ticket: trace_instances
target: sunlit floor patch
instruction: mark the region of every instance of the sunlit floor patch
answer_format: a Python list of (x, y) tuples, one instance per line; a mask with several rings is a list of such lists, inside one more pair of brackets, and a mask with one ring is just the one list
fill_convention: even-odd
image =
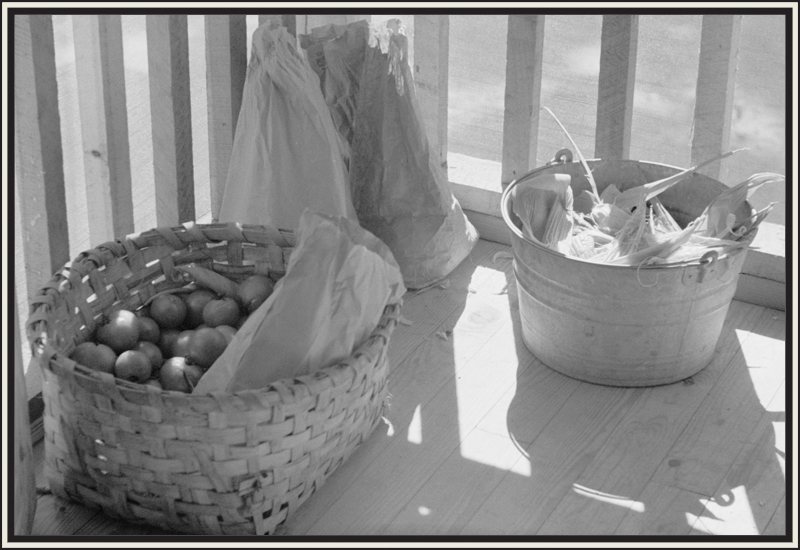
[(687, 523), (695, 529), (711, 535), (759, 535), (758, 530), (747, 495), (745, 486), (740, 486), (731, 490), (729, 494), (723, 494), (718, 501), (713, 498), (709, 499), (698, 499), (705, 507), (704, 513), (710, 514), (710, 516), (696, 516), (686, 512)]
[(763, 407), (768, 407), (785, 375), (785, 348), (783, 341), (747, 331), (737, 330), (737, 337), (753, 384), (753, 388)]
[(602, 492), (585, 487), (575, 483), (573, 485), (573, 489), (577, 494), (603, 502), (623, 507), (633, 511), (642, 513), (645, 512), (645, 505), (641, 502), (632, 500), (625, 497)]
[(407, 440), (412, 443), (418, 444), (422, 444), (422, 433), (421, 410), (421, 405), (417, 405), (411, 422), (408, 429), (408, 436)]
[(460, 449), (462, 457), (476, 462), (527, 477), (531, 477), (531, 468), (529, 459), (510, 437), (498, 435), (479, 429), (475, 429), (462, 441)]

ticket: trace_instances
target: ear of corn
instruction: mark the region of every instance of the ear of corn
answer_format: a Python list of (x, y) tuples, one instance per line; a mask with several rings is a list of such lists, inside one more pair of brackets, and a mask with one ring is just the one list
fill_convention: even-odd
[(545, 245), (564, 254), (569, 252), (571, 243), (573, 224), (570, 214), (560, 200), (556, 200), (549, 213), (543, 241)]
[[(560, 204), (562, 209), (571, 211), (573, 202), (570, 184), (571, 180), (570, 176), (561, 174), (546, 174), (534, 178), (515, 187), (513, 196), (512, 209), (522, 222), (524, 235), (541, 244), (547, 245), (547, 227), (555, 205)], [(557, 233), (561, 236), (561, 230)]]
[[(728, 189), (713, 200), (699, 217), (683, 229), (658, 198), (659, 194), (689, 177), (702, 167), (730, 156), (745, 149), (730, 151), (668, 177), (621, 191), (610, 182), (600, 195), (590, 168), (573, 139), (550, 109), (543, 107), (562, 129), (574, 148), (591, 188), (583, 191), (573, 199), (567, 176), (561, 175), (539, 176), (513, 190), (518, 193), (513, 202), (514, 212), (522, 221), (524, 235), (561, 253), (596, 263), (631, 265), (697, 260), (709, 250), (729, 252), (748, 245), (741, 240), (751, 234), (770, 212), (774, 203), (746, 219), (737, 219), (736, 212), (754, 191), (766, 183), (785, 181), (784, 175), (769, 173), (755, 174), (740, 184)], [(566, 185), (552, 178), (567, 177)]]

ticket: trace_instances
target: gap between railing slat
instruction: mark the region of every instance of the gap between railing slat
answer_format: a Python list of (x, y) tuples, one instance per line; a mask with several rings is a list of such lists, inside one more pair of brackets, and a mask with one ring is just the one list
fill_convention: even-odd
[(74, 39), (85, 175), (86, 195), (92, 206), (88, 222), (91, 243), (102, 243), (134, 232), (131, 174), (121, 19), (121, 15), (72, 15)]
[(156, 218), (158, 226), (172, 226), (195, 219), (193, 162), (187, 15), (146, 15), (146, 21), (153, 148), (154, 176), (156, 198)]
[[(729, 147), (742, 15), (703, 15), (702, 22), (701, 41), (694, 115), (691, 164), (695, 165), (726, 152)], [(725, 182), (726, 171), (724, 161), (716, 161), (701, 169), (700, 173)]]
[(247, 36), (246, 15), (205, 15), (206, 48), (206, 64), (210, 180), (210, 197), (212, 220), (218, 220), (229, 166), (236, 126), (241, 105), (247, 65)]
[(20, 209), (23, 247), (28, 297), (34, 296), (46, 281), (69, 260), (69, 237), (66, 205), (60, 118), (56, 77), (53, 28), (51, 15), (14, 15), (14, 128), (16, 188), (20, 195)]
[(632, 122), (638, 35), (638, 15), (604, 15), (602, 20), (600, 67), (598, 81), (598, 95), (597, 118), (595, 141), (595, 157), (603, 159), (629, 159)]
[(413, 48), (416, 53), (414, 61), (414, 76), (421, 117), (425, 122), (431, 153), (442, 166), (446, 166), (448, 145), (448, 86), (449, 64), (449, 15), (414, 15), (414, 41)]

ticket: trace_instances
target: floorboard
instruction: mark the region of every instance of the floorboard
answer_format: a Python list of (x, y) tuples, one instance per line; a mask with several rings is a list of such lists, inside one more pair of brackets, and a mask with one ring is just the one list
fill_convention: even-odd
[[(284, 525), (283, 534), (302, 536), (491, 536), (633, 535), (646, 536), (745, 534), (783, 535), (786, 531), (785, 408), (786, 379), (785, 313), (738, 301), (732, 302), (714, 358), (707, 368), (684, 382), (650, 388), (616, 388), (593, 385), (560, 374), (541, 363), (525, 348), (520, 331), (517, 294), (508, 247), (481, 240), (467, 260), (439, 285), (405, 295), (403, 316), (390, 341), (389, 408), (375, 432)], [(132, 524), (50, 495), (44, 472), (44, 448), (40, 441), (34, 450), (39, 495), (33, 534), (58, 537), (70, 535), (149, 536), (156, 540), (169, 534), (157, 528)]]

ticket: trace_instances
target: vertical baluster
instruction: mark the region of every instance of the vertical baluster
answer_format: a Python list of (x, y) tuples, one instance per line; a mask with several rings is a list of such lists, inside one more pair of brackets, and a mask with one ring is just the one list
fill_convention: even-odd
[(531, 169), (536, 164), (537, 154), (542, 75), (542, 64), (544, 45), (545, 15), (509, 15), (508, 24), (505, 100), (503, 128), (503, 145), (501, 179), (504, 186)]
[[(694, 165), (727, 151), (729, 147), (731, 123), (742, 15), (704, 15), (702, 19), (701, 43), (695, 104), (691, 162)], [(719, 160), (699, 170), (705, 175), (725, 181), (725, 168)]]
[(282, 25), (287, 28), (288, 32), (294, 36), (297, 36), (297, 15), (281, 15), (281, 21)]
[(282, 20), (283, 16), (278, 14), (258, 14), (258, 22), (259, 26), (264, 24), (269, 21), (273, 21), (278, 23), (283, 24)]
[(28, 296), (34, 296), (41, 287), (69, 258), (69, 243), (58, 97), (52, 20), (50, 15), (18, 15), (14, 15), (14, 112), (15, 176), (20, 199), (21, 226), (23, 230), (23, 249)]
[(604, 15), (602, 25), (600, 66), (598, 88), (597, 120), (595, 142), (595, 156), (604, 159), (625, 159), (629, 157), (632, 120), (638, 33), (638, 15)]
[(90, 243), (101, 243), (132, 233), (134, 229), (131, 177), (121, 19), (120, 15), (72, 15), (74, 39), (87, 197), (92, 205), (92, 214), (89, 218)]
[(27, 394), (22, 356), (21, 338), (19, 333), (20, 319), (17, 308), (16, 294), (12, 292), (11, 299), (14, 303), (14, 418), (14, 492), (12, 497), (14, 505), (14, 535), (21, 536), (27, 536), (31, 534), (35, 515), (37, 500), (34, 468), (35, 468), (32, 446)]
[(297, 34), (297, 15), (287, 15), (265, 14), (259, 14), (258, 21), (259, 26), (271, 20), (276, 22), (287, 28), (287, 31), (295, 37)]
[(347, 14), (344, 16), (345, 20), (345, 24), (347, 24), (362, 20), (367, 21), (371, 21), (371, 15), (357, 15)]
[(154, 175), (156, 194), (156, 218), (158, 226), (173, 225), (195, 219), (190, 92), (187, 15), (146, 15), (153, 149)]
[(346, 24), (345, 15), (339, 14), (324, 14), (318, 15), (310, 14), (305, 16), (304, 28), (306, 32), (310, 32), (314, 28), (324, 26), (330, 24)]
[(449, 48), (449, 15), (414, 15), (414, 50), (417, 54), (414, 61), (414, 78), (422, 118), (425, 122), (431, 153), (442, 165), (446, 167), (447, 159)]
[(206, 70), (207, 86), (211, 211), (213, 221), (218, 220), (230, 159), (237, 121), (241, 104), (246, 72), (247, 36), (246, 15), (205, 15), (206, 48)]

